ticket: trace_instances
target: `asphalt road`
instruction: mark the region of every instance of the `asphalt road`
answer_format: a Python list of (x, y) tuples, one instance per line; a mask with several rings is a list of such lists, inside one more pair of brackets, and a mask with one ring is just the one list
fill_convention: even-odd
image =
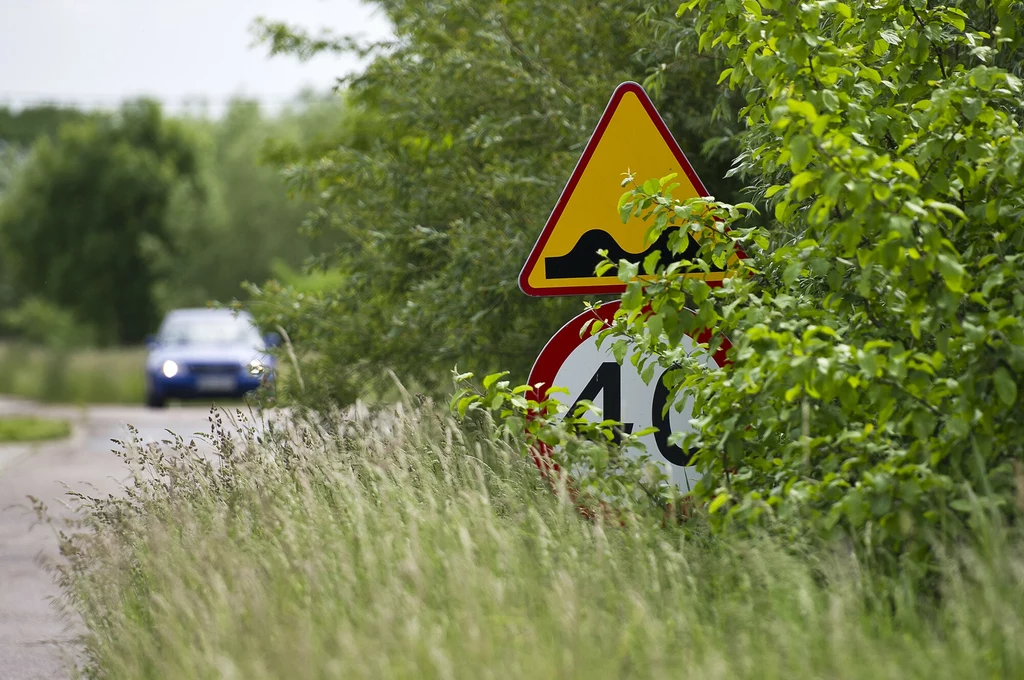
[(58, 679), (71, 677), (68, 668), (74, 656), (75, 621), (62, 620), (50, 600), (59, 593), (44, 565), (57, 557), (57, 542), (51, 527), (37, 523), (28, 495), (41, 499), (53, 512), (70, 513), (65, 503), (65, 485), (82, 491), (115, 492), (128, 475), (122, 461), (114, 455), (112, 439), (128, 439), (126, 424), (137, 426), (144, 441), (158, 441), (168, 438), (167, 429), (183, 436), (209, 432), (210, 407), (173, 407), (160, 411), (131, 407), (92, 407), (85, 409), (65, 407), (44, 407), (0, 397), (0, 415), (27, 413), (70, 418), (75, 425), (73, 437), (61, 442), (31, 445), (0, 445), (0, 680)]

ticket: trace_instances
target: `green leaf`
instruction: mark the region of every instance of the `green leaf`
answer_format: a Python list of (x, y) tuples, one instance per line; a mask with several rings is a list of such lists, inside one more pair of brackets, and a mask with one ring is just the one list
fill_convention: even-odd
[(775, 218), (780, 222), (786, 222), (790, 213), (791, 204), (787, 197), (787, 199), (782, 201), (775, 206), (774, 211)]
[(640, 285), (636, 282), (632, 282), (627, 287), (627, 289), (622, 298), (622, 308), (628, 310), (638, 309), (641, 305), (643, 301), (642, 291)]
[(790, 182), (790, 187), (793, 189), (799, 189), (812, 181), (816, 178), (817, 173), (810, 171), (803, 171), (793, 177)]
[(644, 193), (650, 195), (655, 195), (659, 193), (661, 187), (658, 179), (652, 179), (645, 181), (642, 188)]
[(631, 217), (634, 207), (633, 203), (628, 203), (619, 207), (619, 212), (620, 218), (623, 223), (627, 223)]
[(963, 499), (954, 499), (948, 504), (951, 508), (959, 512), (966, 513), (970, 512), (972, 508), (971, 504), (967, 501)]
[(929, 199), (925, 201), (925, 205), (941, 211), (947, 212), (955, 215), (961, 219), (966, 220), (967, 216), (959, 207), (952, 204)]
[(803, 263), (799, 259), (787, 265), (783, 273), (783, 280), (789, 287), (800, 277), (803, 267)]
[(993, 376), (996, 392), (1000, 400), (1007, 406), (1013, 406), (1017, 399), (1017, 386), (1015, 381), (1010, 373), (1006, 368), (1001, 366), (996, 371)]
[(623, 364), (624, 360), (629, 344), (627, 340), (623, 339), (619, 339), (613, 344), (612, 349), (613, 356), (615, 357), (617, 363)]
[(804, 135), (796, 135), (790, 140), (789, 147), (791, 158), (791, 167), (796, 172), (802, 171), (807, 165), (810, 159), (813, 148), (810, 138)]
[(713, 514), (721, 508), (724, 504), (730, 500), (730, 494), (722, 492), (709, 504), (708, 508), (708, 512)]
[(944, 254), (939, 254), (937, 258), (938, 269), (947, 286), (951, 291), (959, 293), (963, 292), (963, 280), (966, 274), (964, 267), (956, 260), (948, 255)]
[(964, 19), (962, 17), (949, 13), (947, 13), (942, 16), (942, 20), (960, 31), (964, 31), (966, 26)]
[(879, 32), (879, 37), (891, 45), (899, 45), (901, 42), (899, 35), (895, 32), (891, 30), (887, 30)]
[(816, 121), (818, 117), (818, 112), (812, 103), (808, 101), (790, 98), (785, 101), (790, 111), (797, 113), (803, 116), (810, 122)]
[(858, 75), (862, 78), (876, 84), (881, 84), (881, 77), (878, 71), (869, 67), (864, 67), (859, 70)]
[(645, 274), (652, 275), (654, 274), (661, 256), (661, 250), (654, 250), (644, 259), (643, 266)]
[(908, 175), (919, 181), (920, 180), (920, 176), (915, 166), (908, 162), (900, 160), (893, 163), (894, 167), (898, 168)]
[(618, 264), (618, 270), (617, 275), (620, 280), (627, 283), (636, 278), (639, 268), (639, 264), (637, 263), (630, 262), (624, 259), (621, 259)]
[(503, 372), (495, 373), (486, 376), (483, 380), (483, 385), (485, 389), (489, 389), (497, 380), (509, 374), (508, 370)]
[(840, 104), (839, 97), (831, 90), (826, 90), (821, 93), (823, 103), (829, 111), (836, 111)]
[(467, 396), (459, 400), (457, 409), (460, 417), (465, 417), (467, 411), (470, 405), (476, 402), (480, 398), (476, 396)]

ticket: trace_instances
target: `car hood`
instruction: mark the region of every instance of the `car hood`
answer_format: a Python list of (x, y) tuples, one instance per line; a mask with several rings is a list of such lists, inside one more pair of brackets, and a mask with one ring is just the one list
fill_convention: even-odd
[(258, 359), (267, 365), (273, 365), (273, 360), (264, 350), (260, 350), (244, 345), (221, 346), (169, 345), (156, 347), (149, 353), (148, 365), (153, 367), (162, 365), (166, 360), (171, 360), (179, 364), (195, 364), (234, 363), (242, 365), (247, 364), (254, 359)]

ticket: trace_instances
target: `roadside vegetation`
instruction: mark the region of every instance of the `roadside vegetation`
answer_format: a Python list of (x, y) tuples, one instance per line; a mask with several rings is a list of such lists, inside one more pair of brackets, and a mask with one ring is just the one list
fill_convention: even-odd
[(345, 126), (345, 107), (338, 97), (306, 93), (284, 110), (269, 116), (255, 101), (234, 100), (221, 118), (166, 116), (157, 102), (132, 102), (116, 112), (85, 113), (46, 106), (17, 112), (0, 111), (0, 391), (48, 401), (143, 403), (142, 343), (166, 311), (172, 308), (230, 302), (247, 297), (243, 282), (276, 278), (289, 283), (303, 281), (302, 265), (311, 254), (332, 244), (331, 238), (300, 238), (300, 226), (313, 204), (292, 198), (274, 159), (296, 145), (309, 145)]
[[(305, 391), (287, 395), (300, 403), (348, 402), (388, 382), (387, 369), (441, 398), (449, 389), (448, 373), (455, 364), (482, 374), (506, 369), (522, 382), (543, 343), (581, 307), (575, 298), (531, 299), (518, 290), (517, 275), (617, 83), (627, 79), (647, 82), (667, 122), (699, 174), (723, 199), (738, 195), (744, 183), (726, 176), (735, 153), (733, 112), (742, 98), (715, 85), (722, 65), (717, 53), (691, 59), (698, 46), (692, 23), (673, 18), (678, 3), (668, 0), (600, 0), (584, 4), (539, 0), (502, 3), (491, 0), (404, 0), (376, 3), (394, 25), (395, 40), (364, 47), (373, 60), (345, 86), (353, 124), (311, 148), (297, 147), (281, 158), (291, 187), (316, 205), (308, 226), (338, 239), (319, 259), (340, 275), (336, 286), (314, 294), (272, 285), (250, 293), (260, 319), (287, 327), (297, 343), (311, 350)], [(351, 42), (335, 34), (266, 21), (261, 24), (263, 38), (273, 53), (307, 58), (315, 53), (350, 50)], [(607, 219), (615, 220), (615, 196), (608, 196)]]
[(145, 382), (143, 371), (146, 350), (142, 348), (126, 348), (59, 350), (42, 346), (0, 342), (0, 393), (44, 402), (81, 404), (102, 403), (142, 404), (144, 398)]
[[(242, 430), (240, 440), (214, 428), (212, 463), (180, 440), (161, 448), (129, 441), (124, 454), (139, 470), (123, 498), (81, 498), (83, 526), (64, 537), (64, 605), (85, 620), (88, 672), (94, 677), (612, 677), (692, 674), (711, 677), (1016, 677), (1023, 674), (1024, 512), (1024, 268), (1024, 14), (1015, 3), (714, 2), (391, 0), (376, 3), (395, 25), (395, 40), (362, 47), (347, 38), (263, 20), (256, 28), (272, 52), (307, 58), (320, 52), (358, 51), (370, 60), (311, 134), (294, 134), (266, 147), (301, 203), (306, 244), (276, 231), (291, 209), (243, 236), (296, 248), (280, 263), (219, 271), (203, 240), (225, 247), (271, 208), (209, 198), (248, 185), (249, 151), (239, 152), (239, 183), (208, 184), (229, 153), (189, 142), (226, 128), (169, 121), (152, 105), (134, 104), (110, 119), (73, 121), (32, 153), (0, 204), (0, 238), (32, 257), (7, 268), (8, 328), (68, 355), (76, 346), (59, 338), (93, 336), (96, 344), (136, 342), (148, 321), (87, 316), (95, 301), (75, 300), (86, 280), (41, 237), (72, 225), (49, 201), (61, 178), (121, 177), (137, 166), (159, 181), (132, 184), (155, 218), (131, 222), (130, 264), (148, 286), (133, 301), (148, 307), (223, 294), (243, 278), (249, 282), (237, 302), (287, 338), (280, 357), (290, 374), (277, 387), (296, 419)], [(546, 338), (591, 299), (528, 300), (515, 277), (616, 83), (642, 80), (714, 196), (681, 202), (672, 196), (676, 177), (630, 177), (594, 216), (646, 219), (652, 240), (670, 230), (672, 257), (602, 263), (629, 284), (614, 320), (597, 331), (620, 362), (631, 361), (647, 376), (666, 368), (670, 408), (694, 399), (694, 433), (669, 439), (690, 451), (703, 479), (685, 500), (648, 458), (623, 455), (616, 425), (566, 413), (522, 381)], [(707, 333), (712, 352), (728, 336), (731, 363), (709, 370), (684, 351), (683, 335)], [(388, 395), (394, 376), (418, 389), (396, 406), (354, 416), (345, 409), (368, 395)], [(532, 464), (542, 442), (565, 478)], [(713, 289), (698, 275), (713, 265), (733, 275)], [(450, 412), (436, 408), (460, 366)], [(109, 237), (107, 222), (74, 243)], [(154, 133), (132, 147), (134, 127)], [(111, 174), (90, 173), (86, 155)]]
[(66, 420), (41, 418), (26, 416), (0, 416), (0, 444), (29, 442), (64, 438), (69, 436), (71, 429), (70, 425)]
[(337, 415), (232, 441), (213, 434), (223, 458), (215, 467), (194, 456), (184, 442), (160, 451), (130, 442), (124, 452), (139, 471), (123, 499), (82, 499), (87, 524), (63, 543), (68, 565), (59, 572), (68, 607), (84, 617), (87, 677), (132, 679), (181, 677), (308, 678), (652, 677), (795, 678), (1017, 677), (1024, 672), (1024, 587), (1024, 559), (1017, 531), (979, 514), (976, 542), (946, 552), (933, 577), (876, 578), (848, 547), (819, 548), (751, 535), (712, 535), (699, 515), (685, 528), (630, 513), (610, 522), (584, 519), (564, 495), (554, 494), (513, 440), (493, 441), (477, 426), (463, 426), (434, 406), (407, 401), (394, 410), (372, 415)]

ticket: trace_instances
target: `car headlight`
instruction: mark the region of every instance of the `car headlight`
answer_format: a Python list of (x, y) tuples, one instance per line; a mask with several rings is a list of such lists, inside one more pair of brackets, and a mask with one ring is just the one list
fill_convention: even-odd
[(163, 363), (162, 368), (162, 372), (164, 376), (168, 378), (172, 378), (179, 373), (179, 368), (175, 361), (168, 360)]
[(263, 374), (266, 369), (263, 363), (258, 359), (253, 359), (248, 366), (249, 373), (254, 376), (258, 376)]

